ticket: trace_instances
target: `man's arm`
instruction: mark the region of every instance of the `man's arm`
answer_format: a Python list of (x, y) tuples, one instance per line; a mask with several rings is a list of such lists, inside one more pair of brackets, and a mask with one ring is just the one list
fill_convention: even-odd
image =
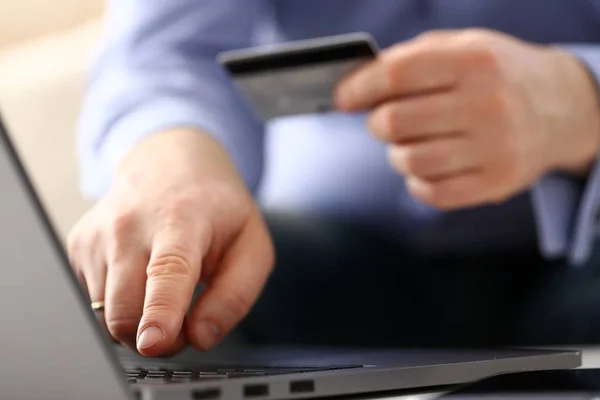
[[(573, 265), (582, 265), (589, 259), (600, 222), (600, 164), (597, 160), (591, 167), (590, 171), (581, 178), (562, 174), (549, 174), (543, 177), (532, 189), (532, 195), (534, 210), (538, 227), (540, 247), (544, 256), (548, 258), (567, 256)], [(567, 45), (562, 47), (576, 56), (586, 65), (596, 82), (600, 82), (600, 45), (590, 44), (586, 45)]]
[(168, 1), (158, 0), (110, 0), (108, 7), (106, 30), (107, 38), (92, 71), (79, 128), (78, 147), (82, 172), (82, 188), (87, 197), (97, 198), (105, 194), (122, 159), (138, 141), (151, 134), (174, 128), (190, 128), (212, 134), (228, 151), (250, 189), (254, 189), (259, 182), (262, 170), (262, 126), (232, 86), (224, 72), (214, 58), (220, 50), (244, 47), (251, 44), (254, 24), (261, 10), (262, 1), (219, 0), (215, 1), (181, 0)]

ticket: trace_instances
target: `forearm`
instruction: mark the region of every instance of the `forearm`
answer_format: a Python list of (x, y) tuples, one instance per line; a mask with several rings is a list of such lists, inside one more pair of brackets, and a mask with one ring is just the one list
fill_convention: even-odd
[(141, 139), (158, 132), (183, 127), (210, 134), (226, 148), (248, 185), (253, 188), (259, 183), (262, 167), (262, 125), (232, 87), (228, 78), (214, 59), (219, 50), (249, 45), (255, 7), (249, 3), (232, 0), (205, 3), (192, 0), (182, 0), (175, 2), (122, 2), (115, 0), (110, 3), (107, 19), (108, 37), (91, 74), (79, 130), (79, 148), (84, 193), (91, 197), (99, 197), (107, 191), (122, 160)]

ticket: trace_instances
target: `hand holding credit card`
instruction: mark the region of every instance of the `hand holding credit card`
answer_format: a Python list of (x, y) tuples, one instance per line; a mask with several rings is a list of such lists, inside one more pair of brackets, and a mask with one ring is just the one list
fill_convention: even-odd
[(374, 58), (378, 51), (378, 46), (372, 36), (366, 33), (359, 32), (348, 34), (332, 36), (224, 52), (219, 54), (218, 59), (232, 77), (235, 83), (260, 118), (265, 121), (275, 118), (295, 115), (326, 112), (334, 110), (333, 93), (336, 85), (342, 77), (362, 63)]

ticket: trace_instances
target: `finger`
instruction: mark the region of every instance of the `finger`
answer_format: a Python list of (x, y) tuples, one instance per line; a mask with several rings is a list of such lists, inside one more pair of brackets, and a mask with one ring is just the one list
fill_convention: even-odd
[(170, 350), (173, 346), (177, 346), (181, 334), (185, 316), (190, 305), (195, 287), (199, 279), (201, 268), (201, 261), (210, 238), (208, 230), (200, 231), (198, 224), (183, 223), (179, 224), (170, 224), (155, 236), (149, 263), (146, 271), (147, 277), (143, 314), (138, 328), (137, 345), (138, 351), (145, 355), (152, 356), (161, 355)]
[(250, 218), (239, 236), (226, 253), (207, 286), (206, 290), (196, 302), (190, 313), (190, 321), (188, 327), (188, 342), (200, 349), (207, 350), (215, 345), (246, 315), (257, 299), (265, 284), (272, 269), (274, 260), (272, 245), (262, 218), (257, 214)]
[[(68, 251), (69, 263), (86, 297), (92, 302), (90, 292), (84, 270), (83, 269), (83, 265), (87, 265), (89, 257), (86, 257), (85, 254), (80, 249), (79, 239), (74, 239), (71, 237), (69, 237), (68, 242)], [(85, 257), (86, 261), (82, 261)]]
[[(105, 297), (106, 275), (107, 268), (105, 261), (103, 260), (88, 268), (84, 273), (86, 285), (91, 302), (103, 302)], [(104, 309), (93, 310), (100, 325), (105, 331), (113, 342), (118, 343), (117, 339), (110, 335), (110, 331), (106, 322), (106, 314), (105, 316), (106, 303)]]
[(100, 244), (98, 241), (99, 235), (95, 234), (85, 233), (85, 227), (89, 225), (86, 222), (91, 219), (87, 214), (72, 229), (67, 239), (67, 251), (70, 265), (74, 272), (86, 296), (92, 301), (103, 300), (102, 298), (95, 298), (92, 300), (86, 277), (86, 270), (89, 270), (88, 274), (93, 274), (94, 266), (103, 263), (103, 256)]
[(335, 96), (335, 102), (338, 108), (344, 111), (354, 111), (373, 107), (382, 102), (393, 98), (411, 96), (424, 93), (441, 92), (449, 90), (457, 84), (458, 74), (457, 70), (458, 64), (453, 61), (453, 49), (433, 44), (429, 41), (415, 41), (396, 46), (384, 52), (374, 61), (363, 66), (342, 79), (336, 89)]
[[(92, 264), (82, 272), (84, 273), (86, 285), (91, 302), (104, 301), (105, 296), (106, 276), (106, 269), (107, 271), (105, 260), (96, 259), (96, 262)], [(101, 326), (108, 332), (109, 332), (105, 317), (105, 310), (94, 310), (96, 316)]]
[(452, 209), (464, 208), (483, 204), (491, 201), (491, 194), (483, 174), (479, 170), (439, 180), (426, 180), (412, 176), (406, 177), (406, 184), (410, 193), (416, 198), (435, 208), (447, 210)]
[[(95, 233), (85, 235), (81, 232), (75, 234), (69, 241), (69, 248), (70, 262), (90, 302), (104, 301), (105, 297), (104, 293), (106, 284), (106, 260), (103, 251), (104, 248), (99, 234)], [(97, 310), (95, 313), (101, 326), (106, 330), (105, 316), (103, 310)]]
[(368, 127), (375, 137), (385, 142), (398, 142), (424, 139), (432, 136), (459, 132), (467, 130), (467, 122), (463, 112), (462, 102), (458, 94), (451, 92), (441, 94), (425, 95), (387, 102), (375, 108), (368, 116)]
[(388, 149), (388, 159), (390, 164), (395, 171), (403, 175), (413, 175), (421, 178), (432, 179), (447, 177), (477, 168), (481, 165), (480, 154), (476, 150), (473, 141), (465, 135), (453, 135), (422, 141), (390, 145)]
[[(105, 255), (104, 238), (102, 231), (97, 228), (102, 217), (102, 210), (101, 203), (96, 203), (82, 218), (73, 228), (69, 235), (67, 243), (67, 247), (70, 263), (82, 287), (90, 302), (101, 302), (105, 300), (106, 275), (107, 269), (106, 259)], [(101, 327), (108, 333), (108, 328), (106, 324), (104, 310), (94, 310), (95, 315)], [(114, 339), (108, 335), (110, 339)]]
[(124, 345), (134, 349), (136, 348), (137, 329), (142, 316), (146, 282), (146, 269), (149, 259), (149, 254), (142, 244), (138, 242), (132, 237), (123, 236), (117, 237), (112, 237), (107, 257), (108, 263), (105, 295), (106, 299), (105, 308), (105, 316), (108, 329), (112, 337)]

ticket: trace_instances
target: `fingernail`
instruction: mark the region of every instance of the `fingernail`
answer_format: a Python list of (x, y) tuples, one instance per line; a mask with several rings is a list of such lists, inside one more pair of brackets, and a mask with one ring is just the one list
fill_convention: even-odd
[(213, 323), (209, 321), (202, 321), (197, 324), (196, 330), (196, 335), (199, 341), (205, 344), (207, 348), (211, 348), (216, 345), (220, 338), (220, 331), (218, 327)]
[(137, 345), (138, 349), (146, 349), (156, 345), (159, 341), (163, 339), (164, 335), (163, 331), (160, 327), (156, 326), (147, 326), (142, 332), (139, 337)]

